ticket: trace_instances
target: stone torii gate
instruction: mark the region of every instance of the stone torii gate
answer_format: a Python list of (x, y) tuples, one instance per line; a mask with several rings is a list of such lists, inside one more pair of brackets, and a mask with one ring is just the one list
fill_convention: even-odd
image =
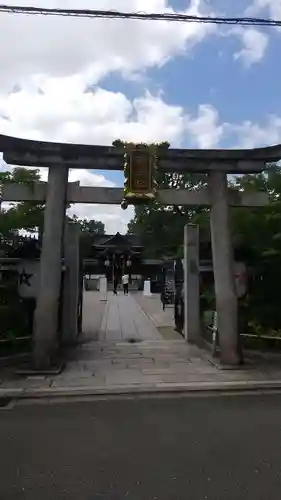
[[(6, 185), (3, 194), (3, 201), (33, 200), (46, 202), (41, 258), (40, 284), (38, 292), (34, 329), (34, 361), (38, 368), (49, 367), (57, 347), (57, 317), (60, 286), (60, 271), (66, 207), (67, 203), (85, 203), (120, 204), (124, 196), (124, 189), (86, 187), (68, 183), (68, 168), (124, 170), (124, 152), (115, 147), (76, 145), (25, 140), (0, 135), (0, 149), (6, 162), (11, 165), (49, 168), (48, 184), (38, 183), (31, 187), (11, 185)], [(267, 193), (233, 193), (227, 186), (227, 174), (257, 173), (266, 169), (267, 163), (279, 161), (281, 157), (281, 145), (247, 150), (200, 150), (166, 149), (160, 151), (158, 169), (163, 172), (183, 173), (187, 172), (208, 173), (208, 186), (197, 191), (168, 189), (157, 191), (157, 197), (163, 204), (192, 206), (201, 205), (210, 207), (211, 234), (215, 288), (221, 351), (221, 363), (229, 365), (236, 365), (240, 363), (237, 326), (237, 302), (233, 264), (233, 254), (229, 218), (229, 206), (262, 206), (268, 203)], [(194, 315), (194, 300), (189, 292), (194, 270), (187, 269), (185, 275), (187, 323), (192, 322), (186, 333), (188, 341), (199, 341), (199, 323)], [(195, 248), (198, 256), (198, 239), (196, 232), (187, 230), (185, 236), (186, 253), (191, 253), (191, 261), (196, 262)]]

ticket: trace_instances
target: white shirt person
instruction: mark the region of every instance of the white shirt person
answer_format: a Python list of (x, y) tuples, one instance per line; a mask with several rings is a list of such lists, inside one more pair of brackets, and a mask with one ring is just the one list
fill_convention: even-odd
[(122, 277), (122, 281), (124, 293), (124, 295), (128, 295), (128, 290), (129, 280), (129, 276), (128, 274), (124, 274)]

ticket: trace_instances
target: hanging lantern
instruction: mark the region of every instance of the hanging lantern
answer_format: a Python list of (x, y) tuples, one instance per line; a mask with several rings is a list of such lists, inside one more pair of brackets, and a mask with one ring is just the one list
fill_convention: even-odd
[(110, 266), (110, 262), (108, 258), (107, 258), (104, 263), (105, 267), (109, 267)]
[(131, 267), (132, 266), (132, 262), (129, 258), (126, 263), (127, 268), (128, 267)]

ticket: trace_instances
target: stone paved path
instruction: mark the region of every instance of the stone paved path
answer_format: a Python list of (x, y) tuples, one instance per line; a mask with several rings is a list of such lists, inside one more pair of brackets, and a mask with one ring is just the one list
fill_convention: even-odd
[[(259, 361), (237, 370), (222, 371), (212, 363), (209, 353), (195, 346), (188, 345), (184, 339), (176, 340), (163, 340), (156, 327), (156, 320), (152, 321), (132, 295), (126, 296), (120, 294), (116, 297), (109, 293), (107, 304), (101, 303), (98, 292), (87, 292), (84, 303), (84, 332), (78, 346), (65, 352), (66, 367), (59, 375), (53, 376), (21, 377), (15, 375), (12, 371), (0, 372), (0, 397), (9, 395), (14, 397), (43, 395), (104, 394), (119, 392), (136, 392), (144, 390), (192, 390), (200, 388), (227, 387), (236, 387), (238, 383), (251, 388), (253, 384), (271, 384), (275, 382), (281, 387), (281, 367), (280, 359), (263, 362)], [(129, 339), (135, 339), (136, 343), (130, 343)], [(154, 308), (149, 313), (153, 314)]]
[(146, 296), (139, 292), (133, 294), (134, 298), (138, 304), (145, 312), (149, 317), (153, 324), (158, 328), (165, 327), (169, 327), (174, 328), (174, 306), (166, 306), (166, 308), (163, 312), (160, 294), (154, 294), (150, 297)]
[(108, 342), (104, 343), (95, 341), (81, 345), (68, 352), (65, 369), (58, 375), (54, 376), (22, 377), (11, 376), (2, 378), (0, 373), (0, 396), (19, 397), (42, 397), (99, 394), (134, 393), (150, 391), (178, 391), (207, 390), (220, 388), (224, 390), (244, 388), (251, 389), (256, 383), (262, 390), (265, 384), (272, 388), (272, 384), (276, 383), (279, 389), (281, 385), (281, 370), (279, 366), (254, 366), (250, 369), (228, 370), (224, 371), (220, 370), (210, 362), (210, 356), (204, 351), (195, 346), (188, 345), (184, 340), (178, 341), (159, 341), (145, 341), (133, 344), (126, 342)]
[(109, 292), (107, 299), (99, 336), (99, 340), (103, 342), (112, 342), (133, 340), (137, 341), (152, 340), (161, 340), (162, 338), (155, 326), (137, 303), (132, 295), (125, 296), (121, 293), (115, 296)]
[(100, 293), (93, 291), (85, 291), (83, 298), (83, 318), (82, 327), (83, 335), (82, 341), (91, 341), (98, 340), (103, 316), (104, 316), (105, 307), (105, 303), (100, 300)]
[(154, 294), (151, 296), (144, 296), (141, 292), (137, 292), (132, 295), (136, 301), (157, 329), (161, 336), (166, 340), (181, 340), (182, 336), (174, 330), (174, 306), (167, 306), (165, 310), (163, 311), (160, 294)]

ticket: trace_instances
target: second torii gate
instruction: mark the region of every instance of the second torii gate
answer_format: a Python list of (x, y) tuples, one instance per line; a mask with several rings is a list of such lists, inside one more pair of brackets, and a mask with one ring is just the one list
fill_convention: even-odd
[[(39, 183), (30, 188), (23, 186), (4, 186), (3, 201), (31, 200), (46, 201), (41, 258), (41, 276), (35, 316), (34, 335), (34, 359), (37, 367), (45, 367), (50, 365), (57, 346), (57, 313), (60, 284), (60, 265), (66, 206), (67, 202), (78, 203), (89, 203), (120, 204), (124, 196), (123, 188), (94, 188), (68, 184), (68, 168), (77, 168), (123, 170), (124, 166), (123, 152), (114, 147), (92, 146), (41, 142), (0, 136), (0, 149), (4, 154), (4, 160), (9, 164), (49, 168), (48, 184)], [(268, 203), (267, 193), (233, 193), (227, 186), (227, 174), (254, 173), (264, 171), (267, 163), (278, 161), (281, 157), (281, 145), (249, 150), (164, 150), (159, 153), (159, 170), (166, 172), (203, 172), (208, 174), (208, 186), (197, 191), (167, 189), (157, 191), (157, 198), (165, 205), (210, 206), (211, 233), (215, 287), (221, 350), (221, 363), (231, 365), (240, 364), (237, 327), (237, 302), (233, 264), (233, 254), (229, 218), (229, 206), (262, 206)], [(193, 331), (188, 340), (195, 341), (200, 332)]]

